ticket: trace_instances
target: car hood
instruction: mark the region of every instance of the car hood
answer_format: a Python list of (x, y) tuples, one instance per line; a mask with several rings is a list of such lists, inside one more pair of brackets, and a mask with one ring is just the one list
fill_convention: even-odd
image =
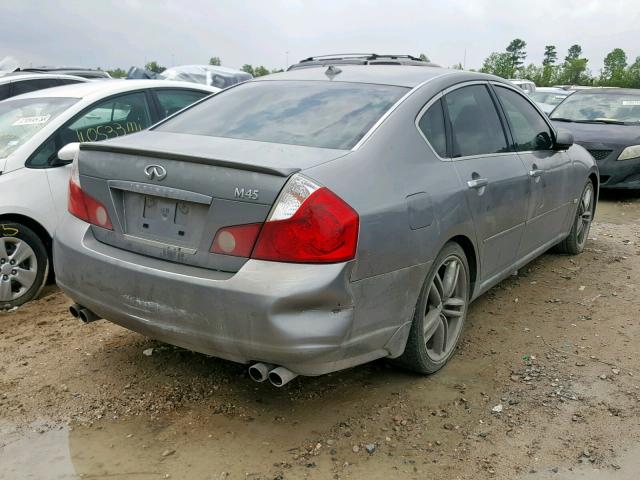
[(573, 134), (575, 142), (579, 144), (592, 146), (601, 145), (599, 146), (619, 147), (640, 144), (640, 126), (628, 125), (594, 124), (562, 122), (552, 122), (556, 127), (568, 130)]
[(192, 161), (284, 176), (313, 167), (348, 154), (351, 151), (263, 142), (248, 140), (154, 131), (145, 131), (140, 133), (107, 141), (81, 144), (81, 150), (102, 151)]

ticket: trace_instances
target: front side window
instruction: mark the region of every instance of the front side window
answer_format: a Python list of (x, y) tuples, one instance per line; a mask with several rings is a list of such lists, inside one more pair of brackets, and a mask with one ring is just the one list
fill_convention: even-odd
[(58, 86), (57, 80), (54, 77), (49, 79), (38, 79), (17, 81), (13, 83), (13, 96), (15, 96), (26, 93), (52, 87)]
[(436, 153), (441, 157), (446, 157), (446, 138), (444, 118), (441, 101), (437, 100), (434, 104), (430, 106), (420, 119), (418, 125), (420, 129)]
[(519, 94), (507, 88), (496, 86), (495, 90), (509, 123), (515, 143), (516, 151), (548, 150), (552, 148), (553, 144), (550, 128), (534, 107), (524, 98)]
[(459, 157), (500, 153), (509, 151), (503, 128), (493, 102), (485, 85), (473, 85), (457, 89), (449, 93), (444, 97), (452, 132), (453, 142), (453, 157)]
[(158, 89), (156, 92), (157, 97), (161, 110), (161, 117), (164, 118), (173, 114), (194, 103), (210, 93), (191, 90), (163, 89)]
[(109, 139), (137, 132), (148, 128), (151, 124), (151, 116), (144, 91), (120, 96), (103, 101), (97, 104), (88, 111), (82, 114), (70, 124), (64, 127), (60, 133), (63, 145), (73, 142), (91, 142)]
[(410, 90), (404, 87), (386, 85), (322, 81), (257, 81), (245, 83), (217, 94), (155, 128), (159, 131), (200, 135), (334, 149), (350, 149), (359, 141), (390, 107)]
[(79, 100), (75, 98), (30, 98), (28, 99), (9, 99), (0, 103), (0, 158), (5, 158), (29, 140), (58, 116)]

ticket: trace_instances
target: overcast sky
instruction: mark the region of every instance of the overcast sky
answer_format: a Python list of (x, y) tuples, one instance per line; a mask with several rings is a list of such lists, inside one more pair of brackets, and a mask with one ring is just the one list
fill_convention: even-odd
[(310, 55), (343, 52), (426, 53), (432, 60), (446, 67), (464, 61), (466, 49), (466, 68), (479, 68), (484, 58), (494, 51), (502, 51), (513, 38), (520, 37), (527, 42), (527, 62), (541, 63), (544, 45), (556, 44), (561, 60), (570, 44), (580, 43), (593, 73), (599, 73), (605, 54), (617, 47), (624, 48), (630, 61), (640, 54), (640, 0), (530, 0), (526, 1), (474, 0), (429, 1), (425, 0), (272, 0), (254, 1), (208, 0), (119, 0), (115, 1), (49, 0), (0, 0), (0, 57), (13, 56), (24, 65), (76, 65), (107, 68), (138, 66), (155, 59), (162, 65), (207, 63), (210, 56), (220, 56), (224, 65), (237, 68), (246, 63), (274, 68), (284, 67), (288, 57), (290, 63)]

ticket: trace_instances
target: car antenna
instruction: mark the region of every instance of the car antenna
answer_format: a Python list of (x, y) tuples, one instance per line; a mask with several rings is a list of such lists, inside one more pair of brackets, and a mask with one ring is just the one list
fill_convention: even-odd
[(339, 74), (343, 71), (341, 69), (333, 65), (329, 65), (326, 70), (325, 75), (330, 78), (328, 79), (332, 79), (337, 75)]

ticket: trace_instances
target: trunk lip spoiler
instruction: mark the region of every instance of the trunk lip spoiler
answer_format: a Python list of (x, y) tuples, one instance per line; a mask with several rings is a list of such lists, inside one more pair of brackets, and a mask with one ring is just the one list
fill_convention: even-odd
[(81, 151), (97, 151), (113, 153), (118, 153), (170, 160), (175, 160), (230, 168), (268, 174), (283, 177), (288, 177), (300, 171), (300, 168), (288, 167), (270, 167), (241, 162), (190, 155), (131, 147), (126, 147), (97, 143), (81, 143), (79, 147)]

